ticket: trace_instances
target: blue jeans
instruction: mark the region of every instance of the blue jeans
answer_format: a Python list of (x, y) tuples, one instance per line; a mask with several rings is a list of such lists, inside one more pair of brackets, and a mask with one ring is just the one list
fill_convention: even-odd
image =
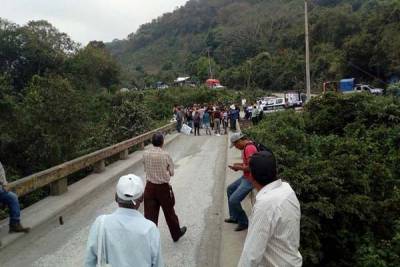
[(0, 189), (0, 203), (3, 203), (7, 205), (9, 209), (10, 224), (15, 224), (20, 223), (20, 206), (19, 204), (18, 197), (15, 193), (11, 192), (3, 191), (5, 190)]
[(248, 225), (248, 219), (246, 214), (241, 205), (241, 202), (248, 194), (253, 188), (252, 184), (243, 176), (228, 186), (227, 191), (230, 218), (234, 220), (238, 221), (239, 224), (244, 225)]

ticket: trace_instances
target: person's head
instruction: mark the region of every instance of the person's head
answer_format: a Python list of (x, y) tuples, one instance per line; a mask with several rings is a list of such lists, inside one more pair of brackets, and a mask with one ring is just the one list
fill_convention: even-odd
[(156, 133), (152, 136), (152, 142), (153, 146), (158, 147), (162, 147), (164, 143), (164, 135), (162, 133), (158, 132)]
[(252, 155), (249, 162), (249, 166), (252, 176), (252, 182), (256, 188), (261, 188), (268, 184), (277, 180), (277, 173), (276, 160), (274, 154), (270, 151), (262, 151), (256, 153)]
[(231, 135), (230, 139), (231, 143), (231, 147), (235, 147), (240, 150), (243, 150), (250, 140), (243, 134), (241, 133), (235, 133)]
[(143, 199), (144, 190), (144, 186), (143, 182), (141, 178), (133, 174), (130, 174), (120, 177), (116, 189), (115, 199), (119, 206), (120, 207), (132, 209), (138, 209)]

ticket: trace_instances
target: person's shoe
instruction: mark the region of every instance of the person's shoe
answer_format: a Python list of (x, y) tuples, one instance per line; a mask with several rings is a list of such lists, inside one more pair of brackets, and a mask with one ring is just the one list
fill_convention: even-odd
[(238, 221), (231, 218), (227, 218), (229, 219), (225, 219), (224, 222), (227, 223), (237, 224), (238, 222)]
[(235, 231), (242, 231), (247, 229), (248, 227), (248, 225), (239, 224), (235, 229)]
[(17, 224), (10, 224), (9, 229), (9, 233), (19, 233), (24, 232), (22, 233), (27, 233), (31, 230), (30, 229), (29, 227), (24, 227), (19, 223), (15, 223)]
[(179, 238), (173, 241), (176, 242), (186, 233), (187, 229), (187, 228), (185, 225), (184, 227), (181, 227), (180, 231), (181, 229), (181, 234)]

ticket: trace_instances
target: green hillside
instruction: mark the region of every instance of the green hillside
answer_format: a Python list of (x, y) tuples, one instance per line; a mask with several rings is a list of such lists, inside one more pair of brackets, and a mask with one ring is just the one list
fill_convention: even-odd
[[(137, 32), (131, 34), (124, 40), (116, 40), (106, 45), (111, 52), (128, 70), (126, 80), (135, 85), (140, 86), (159, 80), (170, 82), (178, 75), (190, 75), (203, 82), (208, 76), (207, 49), (210, 49), (215, 76), (231, 87), (238, 88), (246, 87), (279, 90), (304, 87), (304, 0), (190, 0), (185, 6), (141, 26)], [(381, 87), (391, 78), (400, 74), (400, 53), (398, 49), (400, 42), (400, 0), (315, 0), (310, 2), (311, 68), (314, 89), (320, 88), (323, 80), (332, 80), (344, 77), (354, 77), (366, 82), (372, 82)]]

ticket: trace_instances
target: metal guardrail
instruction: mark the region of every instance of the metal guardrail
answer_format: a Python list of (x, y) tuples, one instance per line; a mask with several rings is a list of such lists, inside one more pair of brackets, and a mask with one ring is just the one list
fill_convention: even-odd
[(51, 195), (59, 195), (64, 193), (68, 190), (67, 180), (67, 176), (90, 166), (94, 166), (94, 171), (99, 173), (105, 170), (105, 160), (119, 153), (120, 159), (126, 159), (128, 156), (128, 149), (138, 144), (143, 149), (144, 147), (144, 142), (151, 139), (152, 135), (157, 132), (164, 132), (168, 133), (174, 130), (176, 123), (171, 123), (164, 126), (133, 138), (111, 146), (91, 153), (61, 164), (46, 170), (31, 175), (16, 181), (9, 184), (9, 188), (17, 194), (17, 195), (22, 196), (34, 191), (45, 186), (50, 185), (50, 191)]

